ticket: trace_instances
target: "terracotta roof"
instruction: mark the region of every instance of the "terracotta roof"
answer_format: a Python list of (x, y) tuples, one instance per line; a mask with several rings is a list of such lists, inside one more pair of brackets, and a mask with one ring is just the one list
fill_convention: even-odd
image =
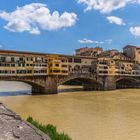
[(131, 45), (127, 45), (122, 49), (129, 48), (137, 48), (137, 46)]

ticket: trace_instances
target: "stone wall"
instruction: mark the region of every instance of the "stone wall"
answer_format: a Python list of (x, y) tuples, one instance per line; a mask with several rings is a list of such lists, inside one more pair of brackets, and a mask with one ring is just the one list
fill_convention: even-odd
[(2, 104), (0, 102), (0, 140), (51, 140), (47, 135), (43, 133), (27, 122), (22, 120), (21, 120), (20, 116), (16, 115), (15, 113), (8, 109)]

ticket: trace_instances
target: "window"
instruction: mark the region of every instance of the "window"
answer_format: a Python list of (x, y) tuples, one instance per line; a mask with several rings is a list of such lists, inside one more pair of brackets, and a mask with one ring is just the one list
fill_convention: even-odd
[(4, 62), (6, 61), (6, 57), (1, 57), (1, 61)]
[(14, 62), (15, 61), (14, 57), (11, 57), (11, 62)]
[(62, 73), (68, 73), (68, 71), (62, 70)]
[(27, 70), (27, 73), (30, 74), (32, 73), (32, 70)]
[(15, 64), (11, 64), (11, 67), (15, 67)]
[(17, 74), (26, 74), (26, 70), (17, 70)]
[(15, 71), (11, 71), (12, 74), (15, 74)]
[(68, 58), (68, 62), (72, 63), (70, 62), (72, 62), (72, 58)]
[(62, 59), (61, 62), (66, 62), (66, 60), (64, 59)]
[(20, 56), (19, 61), (23, 61), (23, 58), (21, 57)]
[(67, 67), (67, 65), (62, 65), (62, 67)]
[(54, 73), (60, 73), (60, 70), (53, 70)]
[(74, 58), (74, 62), (77, 63), (81, 63), (81, 59), (79, 58)]

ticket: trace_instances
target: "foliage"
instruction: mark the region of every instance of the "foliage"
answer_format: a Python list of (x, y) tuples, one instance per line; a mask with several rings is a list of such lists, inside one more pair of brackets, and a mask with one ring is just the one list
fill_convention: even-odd
[(73, 140), (66, 134), (62, 133), (58, 133), (56, 127), (51, 124), (45, 125), (42, 124), (35, 120), (34, 121), (32, 117), (28, 117), (27, 120), (27, 121), (43, 132), (48, 135), (49, 135), (52, 140)]

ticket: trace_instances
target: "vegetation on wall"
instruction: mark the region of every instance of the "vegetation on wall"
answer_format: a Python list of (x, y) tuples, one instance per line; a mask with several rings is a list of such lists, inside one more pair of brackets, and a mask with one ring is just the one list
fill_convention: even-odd
[(66, 134), (57, 132), (57, 131), (56, 127), (51, 124), (45, 125), (42, 124), (35, 120), (31, 117), (29, 117), (28, 116), (27, 121), (43, 132), (49, 136), (52, 140), (73, 140)]

